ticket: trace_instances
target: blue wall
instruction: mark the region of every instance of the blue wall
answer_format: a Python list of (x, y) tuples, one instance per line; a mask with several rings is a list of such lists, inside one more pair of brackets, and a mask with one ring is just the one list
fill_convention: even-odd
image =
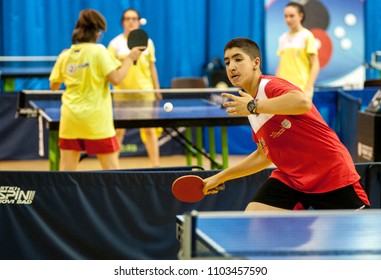
[(113, 37), (122, 32), (120, 21), (122, 10), (131, 7), (137, 9), (148, 22), (144, 28), (155, 42), (159, 75), (162, 87), (169, 87), (171, 78), (177, 76), (201, 76), (205, 65), (215, 56), (223, 57), (223, 47), (231, 38), (241, 36), (249, 37), (255, 40), (263, 47), (264, 35), (264, 0), (240, 0), (239, 2), (232, 0), (221, 1), (217, 0), (146, 0), (142, 1), (126, 0), (114, 0), (110, 1), (98, 0), (75, 0), (71, 1), (63, 0), (14, 0), (10, 1), (0, 0), (0, 55), (15, 55), (20, 56), (43, 55), (58, 55), (61, 50), (70, 46), (71, 34), (80, 11), (86, 8), (98, 9), (106, 18), (108, 25), (108, 29), (101, 42), (107, 45)]
[[(0, 0), (0, 55), (17, 55), (21, 56), (32, 55), (58, 55), (62, 49), (70, 45), (72, 30), (81, 9), (92, 8), (99, 10), (105, 17), (108, 23), (108, 30), (105, 34), (102, 43), (107, 45), (111, 39), (122, 31), (120, 24), (121, 13), (125, 8), (132, 7), (138, 9), (143, 17), (147, 18), (148, 24), (143, 28), (150, 34), (156, 45), (160, 80), (163, 87), (169, 87), (171, 78), (177, 76), (201, 76), (205, 65), (215, 56), (222, 57), (223, 47), (230, 38), (242, 36), (249, 37), (258, 42), (264, 53), (264, 62), (266, 57), (265, 38), (265, 14), (264, 5), (268, 0), (144, 0), (114, 0), (110, 1), (98, 0), (55, 0)], [(381, 34), (379, 30), (381, 19), (379, 12), (381, 8), (381, 1), (373, 0), (350, 0), (354, 1), (365, 1), (365, 24), (364, 63), (369, 62), (372, 52), (381, 49)], [(367, 78), (379, 78), (379, 72), (368, 69)], [(349, 0), (336, 0), (344, 3)], [(266, 72), (266, 64), (263, 71)]]

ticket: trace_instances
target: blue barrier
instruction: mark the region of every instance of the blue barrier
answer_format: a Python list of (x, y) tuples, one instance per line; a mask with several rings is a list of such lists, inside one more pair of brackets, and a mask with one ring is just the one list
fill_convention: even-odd
[[(176, 238), (176, 216), (193, 210), (202, 211), (242, 211), (271, 173), (272, 169), (266, 169), (256, 174), (225, 182), (226, 189), (215, 195), (209, 195), (197, 203), (183, 203), (175, 199), (171, 192), (171, 183), (180, 176), (190, 174), (205, 177), (213, 175), (218, 171), (157, 170), (138, 170), (84, 172), (38, 172), (0, 171), (0, 219), (1, 223), (0, 238), (0, 259), (14, 260), (19, 259), (40, 259), (48, 260), (57, 259), (103, 259), (176, 259), (179, 248), (179, 242)], [(381, 208), (380, 163), (356, 164), (356, 169), (362, 177), (363, 185), (369, 196), (372, 208)]]

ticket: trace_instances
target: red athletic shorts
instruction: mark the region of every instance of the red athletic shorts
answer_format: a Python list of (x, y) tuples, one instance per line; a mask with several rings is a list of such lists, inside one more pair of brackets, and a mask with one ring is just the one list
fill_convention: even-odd
[(120, 146), (117, 137), (113, 135), (113, 137), (102, 139), (93, 140), (85, 139), (69, 139), (59, 138), (59, 145), (60, 149), (67, 150), (85, 151), (88, 155), (104, 154), (116, 152), (120, 150)]

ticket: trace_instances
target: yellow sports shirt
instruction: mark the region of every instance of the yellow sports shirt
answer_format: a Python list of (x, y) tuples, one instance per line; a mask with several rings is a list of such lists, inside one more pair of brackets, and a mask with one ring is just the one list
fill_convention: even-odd
[(279, 47), (277, 53), (280, 57), (280, 61), (278, 69), (278, 76), (291, 82), (298, 86), (303, 90), (307, 84), (311, 70), (311, 66), (309, 58), (309, 54), (317, 54), (317, 50), (315, 38), (311, 32), (305, 28), (296, 33), (284, 33), (279, 39)]
[(102, 139), (111, 137), (115, 135), (115, 130), (113, 121), (112, 102), (109, 83), (106, 76), (121, 65), (120, 61), (113, 57), (103, 45), (92, 43), (80, 43), (78, 44), (73, 44), (70, 49), (61, 53), (56, 61), (49, 79), (52, 82), (64, 83), (66, 88), (62, 96), (61, 117), (59, 131), (59, 137), (69, 139)]

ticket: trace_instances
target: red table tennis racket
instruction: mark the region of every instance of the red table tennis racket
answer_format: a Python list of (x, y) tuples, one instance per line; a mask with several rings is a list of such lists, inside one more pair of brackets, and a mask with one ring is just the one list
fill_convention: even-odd
[[(194, 175), (187, 175), (180, 177), (175, 180), (172, 185), (172, 192), (176, 199), (181, 201), (190, 203), (197, 202), (203, 199), (205, 195), (202, 190), (204, 186), (202, 178), (198, 176)], [(215, 188), (218, 190), (224, 190), (224, 185), (220, 185)]]
[[(127, 44), (128, 48), (130, 49), (141, 46), (143, 47), (147, 47), (148, 43), (148, 39), (149, 39), (148, 35), (144, 30), (140, 29), (136, 29), (136, 30), (131, 31), (128, 37)], [(136, 65), (136, 61), (134, 61), (134, 65)]]

